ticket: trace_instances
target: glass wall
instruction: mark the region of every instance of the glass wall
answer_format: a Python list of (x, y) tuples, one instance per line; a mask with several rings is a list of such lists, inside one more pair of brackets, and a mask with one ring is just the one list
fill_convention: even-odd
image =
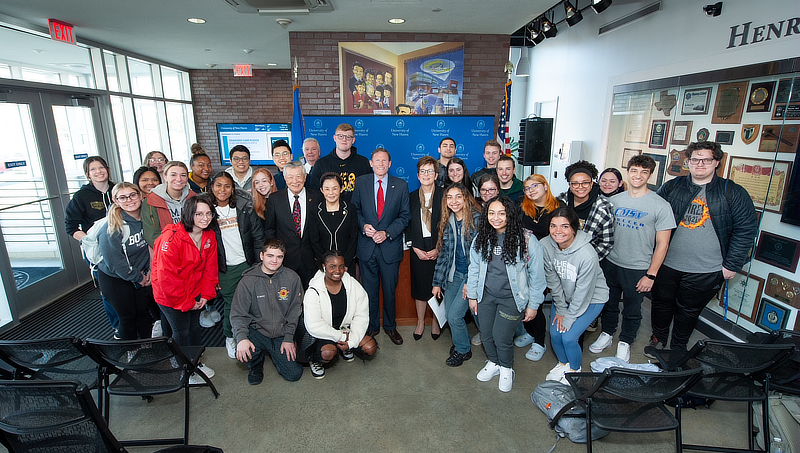
[(720, 176), (730, 179), (746, 189), (756, 208), (759, 225), (757, 235), (744, 239), (751, 248), (747, 262), (707, 306), (703, 316), (721, 329), (735, 333), (735, 326), (750, 332), (784, 329), (798, 330), (800, 305), (800, 273), (797, 268), (800, 255), (800, 222), (798, 209), (798, 176), (791, 176), (799, 170), (797, 156), (800, 133), (800, 83), (796, 59), (744, 67), (615, 87), (609, 127), (606, 167), (620, 168), (625, 178), (628, 159), (637, 155), (650, 155), (658, 165), (647, 183), (651, 190), (658, 190), (666, 181), (689, 174), (690, 167), (684, 149), (692, 142), (709, 140), (719, 142), (725, 154), (715, 172)]

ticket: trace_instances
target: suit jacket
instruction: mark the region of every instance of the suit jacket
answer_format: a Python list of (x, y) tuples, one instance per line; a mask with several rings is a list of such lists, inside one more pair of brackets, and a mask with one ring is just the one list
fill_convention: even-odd
[(421, 204), (419, 198), (419, 189), (410, 194), (409, 202), (411, 217), (409, 224), (405, 232), (405, 238), (407, 243), (411, 243), (412, 246), (426, 251), (433, 250), (438, 239), (438, 227), (441, 219), (443, 191), (441, 187), (435, 186), (432, 197), (431, 218), (431, 237), (427, 240), (432, 243), (431, 248), (425, 245), (426, 239), (422, 234)]
[(288, 197), (288, 189), (284, 189), (271, 194), (267, 201), (265, 212), (265, 229), (264, 233), (265, 239), (278, 238), (285, 244), (286, 250), (283, 265), (296, 271), (300, 266), (310, 269), (316, 269), (313, 250), (311, 243), (311, 237), (308, 233), (312, 220), (313, 210), (319, 202), (318, 196), (307, 189), (305, 200), (299, 200), (305, 203), (305, 224), (302, 237), (296, 233), (295, 226), (292, 215), (292, 204)]
[[(403, 261), (403, 233), (410, 219), (409, 196), (407, 183), (399, 178), (388, 176), (385, 191), (385, 201), (382, 216), (378, 219), (375, 200), (374, 175), (368, 174), (357, 177), (351, 204), (357, 209), (360, 232), (357, 249), (357, 257), (361, 260), (367, 260), (372, 257), (374, 253), (381, 253), (385, 261), (389, 263)], [(392, 238), (378, 245), (363, 233), (365, 224), (370, 224), (378, 231), (387, 231)]]

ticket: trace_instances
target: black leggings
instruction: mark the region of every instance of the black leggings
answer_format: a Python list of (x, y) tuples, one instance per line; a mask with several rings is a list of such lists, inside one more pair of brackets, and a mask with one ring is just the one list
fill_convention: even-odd
[(118, 335), (123, 340), (141, 339), (150, 338), (152, 325), (149, 310), (149, 304), (152, 297), (152, 287), (136, 287), (134, 283), (108, 275), (102, 271), (98, 269), (98, 281), (101, 291), (119, 316), (119, 328)]

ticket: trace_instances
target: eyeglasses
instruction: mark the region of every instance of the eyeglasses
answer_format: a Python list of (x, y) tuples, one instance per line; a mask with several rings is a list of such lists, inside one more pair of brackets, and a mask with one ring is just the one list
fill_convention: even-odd
[(712, 158), (691, 158), (689, 159), (688, 159), (690, 164), (696, 166), (701, 164), (706, 165), (710, 165), (715, 160)]
[(435, 173), (435, 170), (431, 169), (423, 169), (418, 171), (420, 175), (433, 174)]
[(250, 158), (248, 157), (232, 157), (231, 160), (233, 162), (245, 162), (250, 160)]
[(127, 196), (125, 195), (118, 195), (116, 198), (117, 201), (121, 203), (125, 203), (129, 201), (135, 201), (139, 198), (139, 194), (135, 192)]
[(211, 211), (204, 213), (196, 212), (194, 215), (195, 218), (213, 218), (213, 212), (209, 212)]
[(278, 152), (273, 154), (274, 157), (286, 157), (291, 156), (291, 153), (289, 152)]
[(573, 188), (587, 188), (591, 186), (592, 185), (592, 181), (586, 181), (582, 182), (570, 182), (569, 185)]
[(355, 138), (354, 136), (342, 134), (335, 134), (335, 137), (341, 140), (354, 140)]
[(488, 194), (495, 193), (499, 190), (495, 188), (486, 188), (484, 189), (480, 189), (480, 192), (483, 194)]
[(527, 193), (532, 192), (542, 184), (536, 183), (534, 183), (524, 188), (524, 192)]
[(159, 157), (151, 157), (153, 158), (149, 158), (149, 162), (162, 163), (166, 162), (166, 159)]

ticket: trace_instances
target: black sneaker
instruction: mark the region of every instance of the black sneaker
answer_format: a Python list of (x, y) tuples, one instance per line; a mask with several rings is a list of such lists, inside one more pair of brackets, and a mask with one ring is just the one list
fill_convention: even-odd
[(248, 376), (248, 383), (251, 385), (256, 385), (260, 384), (263, 380), (264, 376), (263, 369), (263, 365), (260, 367), (254, 367), (250, 368)]
[(654, 356), (654, 351), (658, 350), (662, 350), (665, 348), (665, 344), (658, 341), (655, 337), (651, 337), (650, 343), (644, 348), (643, 355), (651, 359), (656, 359), (655, 354)]
[(325, 370), (322, 364), (317, 362), (310, 362), (309, 365), (310, 371), (312, 375), (315, 379), (323, 379), (325, 376)]
[(347, 362), (353, 362), (355, 358), (354, 353), (351, 348), (347, 350), (342, 352), (343, 359)]
[(599, 317), (597, 318), (595, 318), (592, 322), (586, 329), (587, 332), (594, 332), (597, 330)]
[(453, 350), (450, 356), (446, 361), (446, 364), (451, 367), (457, 367), (463, 364), (464, 361), (471, 359), (472, 355), (471, 349), (465, 355), (455, 350)]

